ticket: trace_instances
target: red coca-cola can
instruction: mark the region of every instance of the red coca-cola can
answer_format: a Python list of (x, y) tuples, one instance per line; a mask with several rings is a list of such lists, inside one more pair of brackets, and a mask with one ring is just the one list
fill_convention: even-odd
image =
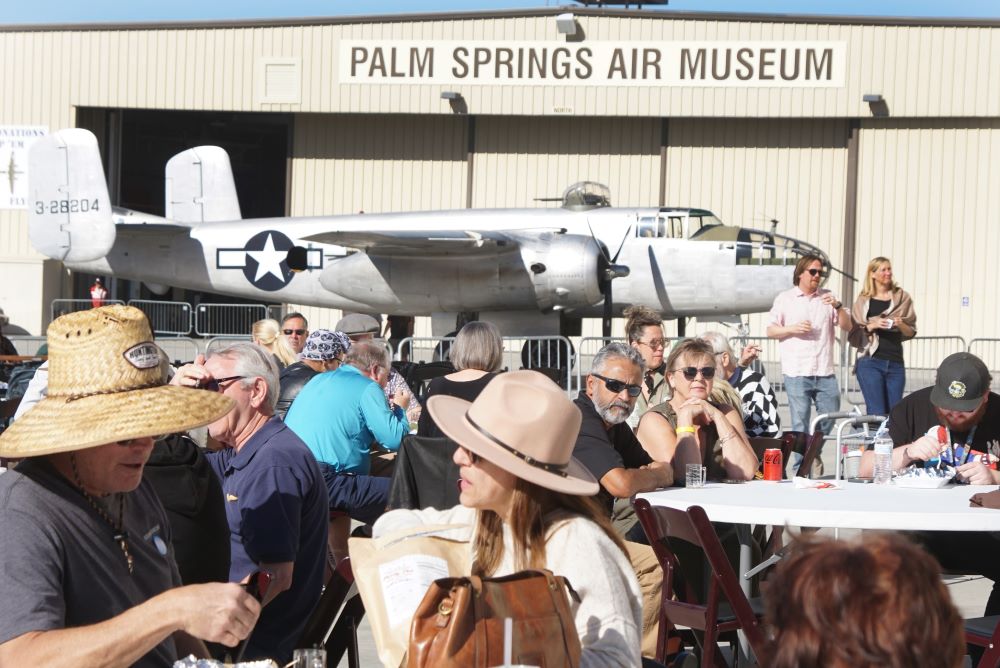
[(783, 465), (783, 459), (781, 450), (776, 448), (769, 448), (764, 451), (763, 458), (764, 465), (763, 468), (763, 479), (767, 481), (779, 481), (782, 479)]

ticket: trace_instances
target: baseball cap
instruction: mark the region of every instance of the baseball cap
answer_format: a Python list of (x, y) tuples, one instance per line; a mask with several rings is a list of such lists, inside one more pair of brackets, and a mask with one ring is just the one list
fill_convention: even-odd
[(959, 352), (946, 357), (937, 369), (935, 384), (931, 392), (930, 399), (933, 405), (944, 410), (971, 411), (979, 407), (984, 394), (989, 390), (991, 379), (988, 369), (980, 359), (971, 353)]

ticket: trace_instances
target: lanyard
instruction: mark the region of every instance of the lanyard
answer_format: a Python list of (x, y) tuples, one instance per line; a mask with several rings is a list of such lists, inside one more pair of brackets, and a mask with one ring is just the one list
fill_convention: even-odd
[[(945, 427), (948, 440), (948, 446), (951, 451), (953, 465), (956, 467), (966, 462), (970, 455), (969, 454), (972, 450), (973, 439), (978, 425), (973, 425), (968, 434), (965, 440), (964, 448), (960, 445), (957, 450), (958, 458), (956, 458), (956, 446), (952, 438), (950, 428)], [(962, 460), (960, 463), (958, 459)]]

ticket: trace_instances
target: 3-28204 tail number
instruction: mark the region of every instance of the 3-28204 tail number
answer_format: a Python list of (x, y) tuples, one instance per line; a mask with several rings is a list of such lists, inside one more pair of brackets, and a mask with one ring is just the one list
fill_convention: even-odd
[(51, 200), (47, 202), (39, 201), (34, 202), (34, 212), (39, 215), (47, 213), (51, 214), (64, 213), (80, 213), (92, 211), (99, 211), (99, 199), (96, 198), (92, 199), (73, 199)]

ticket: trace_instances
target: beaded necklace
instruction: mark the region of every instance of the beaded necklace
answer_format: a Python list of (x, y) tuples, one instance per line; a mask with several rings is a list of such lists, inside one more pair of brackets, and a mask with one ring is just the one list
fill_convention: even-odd
[(78, 471), (75, 455), (70, 454), (70, 461), (75, 483), (84, 497), (101, 518), (114, 530), (113, 540), (117, 542), (125, 558), (130, 576), (134, 572), (134, 559), (129, 550), (128, 541), (128, 532), (124, 531), (125, 495), (121, 493), (117, 494), (118, 500), (118, 519), (114, 522), (101, 505), (85, 490)]

